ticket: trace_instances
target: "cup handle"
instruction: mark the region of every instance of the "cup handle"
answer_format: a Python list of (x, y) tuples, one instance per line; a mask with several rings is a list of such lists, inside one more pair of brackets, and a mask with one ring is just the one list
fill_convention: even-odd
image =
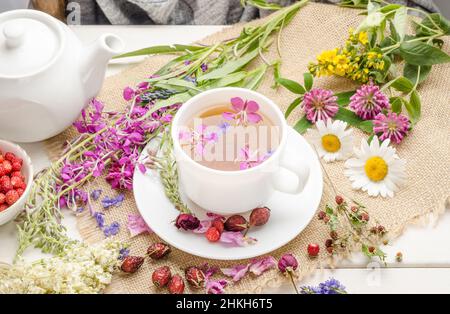
[(273, 185), (274, 189), (283, 193), (296, 195), (302, 192), (308, 180), (310, 172), (309, 166), (302, 162), (298, 155), (290, 154), (284, 152), (280, 162), (280, 167), (286, 169), (290, 172), (297, 176), (298, 182), (296, 186), (292, 186), (287, 184), (286, 175), (278, 171), (273, 175)]

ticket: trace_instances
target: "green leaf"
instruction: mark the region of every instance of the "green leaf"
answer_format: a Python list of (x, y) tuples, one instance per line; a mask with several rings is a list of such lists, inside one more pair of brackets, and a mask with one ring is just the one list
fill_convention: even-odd
[(397, 78), (392, 82), (391, 86), (397, 90), (403, 92), (409, 92), (414, 88), (414, 84), (408, 79), (402, 76)]
[(392, 97), (391, 99), (390, 97), (391, 110), (396, 113), (398, 114), (401, 113), (402, 110), (403, 100), (401, 97)]
[(355, 91), (345, 91), (347, 92), (343, 92), (337, 93), (334, 95), (338, 97), (337, 102), (338, 105), (343, 107), (347, 106), (350, 102), (350, 97), (354, 95)]
[(399, 37), (400, 41), (403, 41), (405, 35), (407, 23), (407, 8), (403, 6), (395, 10), (395, 14), (393, 19), (392, 22)]
[(204, 46), (184, 45), (162, 45), (160, 46), (155, 46), (141, 49), (130, 52), (113, 57), (115, 59), (128, 57), (132, 57), (145, 55), (162, 54), (174, 53), (178, 52), (195, 51), (200, 50), (208, 48)]
[(360, 128), (363, 131), (368, 133), (372, 133), (373, 129), (373, 126), (372, 121), (365, 121), (363, 120), (352, 111), (342, 107), (340, 107), (337, 113), (334, 118), (334, 119), (343, 121), (354, 127)]
[(420, 97), (417, 91), (414, 90), (411, 94), (409, 102), (405, 102), (405, 107), (407, 111), (412, 123), (415, 124), (419, 119), (421, 115), (421, 102)]
[(380, 12), (383, 13), (387, 14), (393, 11), (397, 10), (401, 8), (405, 8), (404, 6), (397, 4), (389, 4), (379, 9)]
[[(432, 67), (430, 66), (425, 65), (421, 66), (414, 65), (407, 63), (404, 68), (403, 75), (407, 78), (412, 82), (417, 82), (417, 78), (419, 84), (425, 80), (428, 76), (430, 72)], [(419, 68), (420, 66), (420, 74), (418, 79)]]
[(307, 72), (303, 74), (304, 78), (304, 86), (306, 90), (306, 91), (310, 91), (313, 85), (313, 75), (311, 73)]
[(254, 59), (258, 54), (258, 50), (256, 49), (251, 52), (238, 59), (231, 61), (226, 62), (223, 66), (216, 69), (197, 78), (197, 81), (200, 82), (207, 80), (215, 79), (219, 79), (224, 77), (240, 69)]
[(301, 95), (305, 93), (306, 91), (304, 87), (298, 83), (292, 80), (283, 78), (276, 79), (278, 83), (290, 91), (296, 94), (300, 94)]
[(241, 87), (249, 89), (254, 90), (258, 88), (262, 81), (267, 70), (268, 66), (265, 64), (262, 65), (256, 69), (250, 72), (247, 77), (243, 86)]
[(433, 13), (426, 16), (420, 23), (416, 23), (416, 33), (420, 36), (429, 36), (435, 34), (432, 30), (431, 32), (430, 29), (444, 33), (446, 35), (450, 35), (450, 22), (444, 17), (438, 13)]
[(156, 84), (157, 87), (159, 87), (167, 89), (173, 89), (178, 90), (179, 87), (196, 90), (197, 91), (203, 91), (200, 89), (192, 82), (181, 79), (175, 78), (171, 79), (158, 81)]
[(279, 85), (277, 81), (280, 77), (280, 72), (281, 60), (277, 60), (273, 65), (274, 77), (274, 84), (270, 87), (275, 88), (277, 88)]
[(293, 128), (299, 133), (302, 134), (306, 132), (308, 128), (312, 126), (312, 123), (305, 117), (307, 116), (303, 116), (294, 126)]
[(406, 62), (415, 65), (428, 65), (439, 64), (443, 63), (450, 62), (450, 56), (441, 50), (437, 48), (427, 44), (420, 42), (403, 42), (400, 47), (400, 54)]
[(299, 105), (300, 105), (301, 101), (302, 101), (302, 97), (298, 97), (290, 104), (285, 113), (285, 118), (289, 118), (288, 117), (295, 108)]
[(184, 92), (186, 93), (182, 93), (176, 94), (167, 99), (163, 100), (157, 101), (154, 106), (152, 106), (150, 110), (147, 112), (145, 116), (148, 116), (157, 111), (163, 108), (179, 103), (183, 103), (192, 98), (192, 95), (188, 92)]
[(231, 86), (245, 79), (246, 78), (248, 73), (244, 71), (240, 71), (228, 75), (222, 78), (215, 80), (212, 81), (205, 86), (209, 89), (220, 87)]

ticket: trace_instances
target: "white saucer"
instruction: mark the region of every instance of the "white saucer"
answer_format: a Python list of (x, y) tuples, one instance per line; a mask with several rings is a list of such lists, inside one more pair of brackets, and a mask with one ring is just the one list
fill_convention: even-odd
[[(307, 162), (310, 167), (310, 177), (302, 193), (298, 195), (290, 195), (276, 192), (266, 205), (271, 209), (271, 216), (269, 222), (264, 226), (251, 229), (248, 235), (257, 239), (257, 243), (242, 247), (233, 247), (220, 243), (210, 243), (203, 234), (197, 234), (176, 229), (173, 222), (179, 213), (165, 196), (160, 180), (155, 171), (148, 171), (145, 175), (136, 169), (134, 176), (134, 194), (137, 206), (143, 218), (152, 230), (163, 240), (169, 244), (185, 252), (201, 257), (220, 260), (234, 260), (250, 258), (266, 254), (277, 249), (286, 244), (298, 235), (308, 224), (313, 217), (320, 203), (323, 187), (323, 181), (321, 167), (317, 155), (305, 139), (290, 127), (288, 133), (288, 144), (289, 152), (303, 157), (299, 162)], [(206, 211), (195, 206), (189, 200), (187, 203), (199, 219), (203, 219), (206, 215)]]

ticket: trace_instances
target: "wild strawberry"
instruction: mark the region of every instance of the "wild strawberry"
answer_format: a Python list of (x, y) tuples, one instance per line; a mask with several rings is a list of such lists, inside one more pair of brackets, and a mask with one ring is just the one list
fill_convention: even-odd
[(11, 162), (7, 160), (6, 160), (2, 163), (4, 170), (5, 174), (10, 174), (12, 172), (13, 168)]
[(10, 178), (6, 175), (0, 178), (0, 189), (3, 193), (7, 193), (9, 191), (13, 189), (12, 184), (11, 186)]
[(209, 242), (215, 242), (219, 241), (221, 235), (217, 228), (213, 227), (211, 227), (206, 231), (205, 235)]
[(16, 189), (20, 187), (21, 189), (23, 181), (18, 177), (11, 177), (10, 181), (13, 188)]
[(13, 161), (12, 164), (12, 170), (15, 171), (20, 171), (22, 167), (22, 165), (19, 161), (15, 160), (17, 161)]
[(151, 258), (155, 260), (161, 259), (162, 258), (167, 255), (171, 252), (171, 247), (164, 243), (155, 243), (151, 245), (150, 245), (148, 249), (147, 250), (147, 255)]
[(197, 267), (193, 266), (189, 267), (185, 270), (185, 277), (187, 282), (193, 287), (198, 289), (199, 288), (203, 288), (205, 283), (205, 276), (203, 271)]
[(159, 288), (166, 286), (171, 278), (171, 272), (169, 267), (167, 266), (162, 266), (164, 267), (157, 268), (152, 274), (152, 281), (155, 286)]
[(319, 245), (315, 243), (312, 243), (308, 245), (307, 250), (309, 256), (312, 257), (316, 257), (319, 253), (320, 249)]
[(8, 205), (12, 205), (20, 198), (18, 192), (14, 190), (10, 190), (5, 194), (6, 198), (6, 202)]
[(16, 158), (15, 154), (11, 152), (7, 152), (4, 156), (5, 159), (11, 162), (15, 160)]
[(226, 231), (242, 231), (246, 229), (247, 229), (248, 225), (247, 221), (243, 216), (239, 215), (232, 215), (234, 216), (230, 216), (225, 222), (224, 226)]
[(218, 230), (220, 234), (224, 231), (224, 224), (222, 220), (223, 219), (218, 218), (213, 221), (211, 226), (216, 228)]
[(25, 179), (25, 178), (20, 171), (13, 171), (10, 176), (12, 177), (10, 178), (14, 177), (18, 177), (22, 179), (23, 182)]
[(123, 261), (121, 266), (121, 270), (126, 273), (135, 273), (142, 265), (144, 261), (144, 257), (134, 256), (127, 256)]
[(252, 210), (249, 220), (250, 222), (250, 226), (260, 226), (265, 225), (268, 221), (270, 217), (270, 209), (267, 207), (260, 207)]
[(0, 194), (0, 205), (4, 204), (6, 202), (6, 198), (5, 194), (1, 193)]
[(181, 276), (179, 275), (174, 275), (171, 279), (168, 284), (168, 289), (170, 294), (183, 294), (185, 286), (184, 282)]
[(24, 192), (24, 189), (22, 188), (17, 188), (16, 190), (20, 198), (23, 194)]
[(1, 204), (3, 205), (0, 205), (0, 212), (1, 212), (7, 209), (8, 207), (9, 206), (5, 204)]

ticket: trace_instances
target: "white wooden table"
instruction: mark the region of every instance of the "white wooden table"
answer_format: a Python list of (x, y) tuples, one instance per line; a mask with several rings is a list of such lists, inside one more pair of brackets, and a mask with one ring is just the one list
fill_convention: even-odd
[[(370, 264), (364, 256), (357, 254), (350, 260), (340, 263), (336, 269), (325, 269), (316, 271), (312, 276), (303, 279), (302, 284), (315, 285), (332, 276), (341, 281), (347, 288), (350, 293), (450, 293), (450, 212), (448, 209), (437, 223), (433, 222), (428, 226), (410, 226), (402, 236), (386, 248), (388, 255), (388, 267), (381, 267), (377, 264)], [(186, 44), (193, 42), (222, 29), (224, 26), (74, 26), (73, 30), (83, 42), (87, 43), (93, 40), (103, 33), (108, 32), (114, 33), (124, 40), (127, 51), (152, 45), (177, 43)], [(0, 227), (0, 262), (11, 262), (17, 247), (17, 234), (14, 222)], [(48, 165), (49, 161), (43, 150), (42, 143), (22, 145), (30, 155), (37, 171)], [(75, 218), (67, 211), (63, 223), (67, 226), (69, 235), (75, 238), (80, 238), (75, 226)], [(107, 76), (119, 72), (131, 64), (116, 61), (108, 67)], [(272, 293), (292, 293), (291, 287), (287, 284), (280, 288), (266, 290)], [(31, 260), (41, 257), (42, 253), (31, 248), (24, 257)], [(394, 258), (397, 251), (403, 252), (404, 258), (403, 263), (397, 263)]]

